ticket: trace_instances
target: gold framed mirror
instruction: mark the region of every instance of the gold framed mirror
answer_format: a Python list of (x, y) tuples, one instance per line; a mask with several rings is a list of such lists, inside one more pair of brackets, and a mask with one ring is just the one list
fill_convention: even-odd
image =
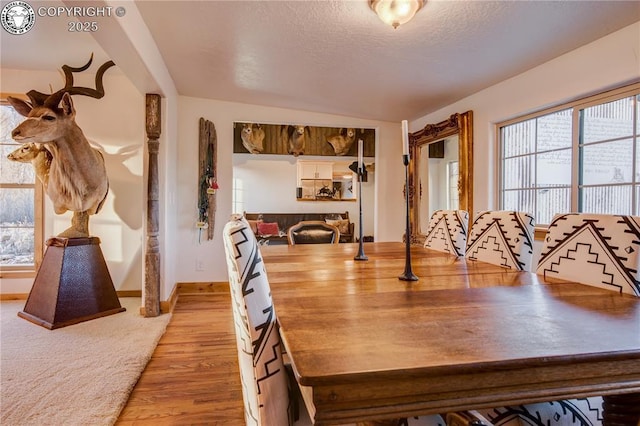
[(423, 244), (425, 238), (429, 219), (433, 211), (440, 209), (461, 209), (469, 212), (469, 224), (472, 224), (473, 206), (473, 111), (452, 114), (448, 119), (436, 124), (427, 124), (420, 130), (409, 134), (410, 155), (408, 191), (410, 210), (411, 242)]

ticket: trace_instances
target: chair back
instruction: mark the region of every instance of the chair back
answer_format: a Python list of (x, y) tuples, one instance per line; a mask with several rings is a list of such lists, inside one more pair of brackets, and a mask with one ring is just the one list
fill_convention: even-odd
[(465, 258), (473, 260), (478, 260), (516, 270), (531, 270), (533, 251), (534, 218), (529, 213), (513, 211), (485, 211), (479, 213), (473, 223), (469, 235)]
[(247, 221), (240, 215), (234, 215), (224, 228), (223, 237), (227, 263), (238, 352), (238, 356), (245, 409), (245, 421), (247, 425), (269, 426), (274, 425), (288, 425), (292, 423), (289, 409), (290, 403), (287, 374), (283, 363), (280, 338), (277, 326), (276, 315), (272, 301), (269, 284), (257, 241)]
[(577, 213), (556, 215), (549, 226), (536, 272), (545, 277), (552, 277), (574, 281), (623, 293), (640, 296), (640, 284), (638, 280), (638, 271), (640, 264), (640, 217), (631, 216)]
[(466, 250), (468, 227), (468, 212), (464, 210), (436, 210), (432, 215), (430, 219), (426, 238), (424, 243), (424, 247), (453, 254), (457, 256), (464, 256)]
[(315, 244), (328, 243), (335, 244), (339, 243), (340, 235), (339, 229), (335, 226), (322, 221), (302, 221), (290, 227), (288, 231), (288, 240), (289, 244)]

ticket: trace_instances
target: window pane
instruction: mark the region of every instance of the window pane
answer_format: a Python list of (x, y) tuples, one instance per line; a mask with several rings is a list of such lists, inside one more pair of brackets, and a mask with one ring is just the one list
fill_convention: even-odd
[(516, 191), (505, 191), (503, 194), (503, 210), (515, 210), (529, 213), (535, 217), (535, 202), (536, 190), (520, 190)]
[(7, 104), (0, 104), (0, 143), (15, 143), (11, 137), (11, 133), (16, 126), (26, 119), (22, 116), (13, 108), (13, 107)]
[(587, 185), (612, 183), (631, 182), (633, 178), (632, 169), (633, 160), (632, 139), (631, 139), (585, 146), (581, 147), (582, 159), (582, 184)]
[(10, 228), (0, 227), (0, 265), (34, 265), (34, 227), (24, 227)]
[(3, 207), (0, 210), (0, 264), (4, 265), (27, 264), (33, 264), (34, 242), (34, 189), (12, 189), (2, 188), (0, 191), (0, 205)]
[(546, 186), (570, 185), (572, 168), (571, 161), (571, 148), (558, 151), (553, 151), (537, 155), (537, 187)]
[(530, 120), (502, 127), (501, 130), (501, 138), (503, 149), (503, 157), (510, 157), (534, 152), (535, 148), (535, 128), (536, 120)]
[(2, 207), (0, 210), (0, 227), (23, 226), (34, 226), (34, 188), (14, 189), (0, 188), (0, 204)]
[(583, 126), (583, 143), (607, 140), (617, 138), (633, 136), (633, 97), (628, 97), (612, 102), (594, 106), (582, 110)]
[(555, 113), (540, 117), (537, 120), (538, 129), (537, 130), (537, 152), (561, 148), (569, 148), (572, 144), (572, 108), (567, 110), (559, 111)]
[(25, 119), (9, 105), (0, 104), (0, 183), (35, 183), (35, 177), (33, 168), (30, 164), (18, 163), (7, 159), (8, 154), (20, 146), (12, 139), (11, 134), (12, 130)]
[(531, 155), (529, 156), (517, 157), (504, 160), (503, 165), (503, 188), (506, 189), (533, 187), (534, 183), (534, 174), (535, 156)]
[(449, 187), (448, 189), (449, 197), (448, 209), (459, 209), (459, 194), (458, 190), (459, 176), (459, 161), (453, 161), (448, 163), (448, 173)]
[(570, 212), (571, 191), (570, 187), (562, 188), (540, 189), (537, 192), (538, 196), (537, 201), (537, 206), (535, 218), (536, 220), (536, 224), (549, 224), (555, 214)]
[(613, 186), (591, 187), (581, 188), (581, 211), (587, 213), (615, 214), (630, 215), (632, 204), (632, 185), (625, 185), (623, 186)]
[(640, 95), (637, 95), (635, 99), (636, 99), (636, 135), (639, 135), (640, 133)]

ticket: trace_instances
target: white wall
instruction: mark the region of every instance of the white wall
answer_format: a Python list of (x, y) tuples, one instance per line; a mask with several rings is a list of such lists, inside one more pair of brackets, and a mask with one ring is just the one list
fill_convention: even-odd
[[(177, 191), (178, 203), (176, 238), (179, 248), (176, 252), (176, 282), (227, 281), (226, 265), (221, 237), (222, 229), (232, 211), (231, 181), (233, 176), (233, 122), (287, 123), (292, 122), (316, 126), (339, 127), (358, 127), (373, 128), (377, 129), (375, 175), (374, 184), (377, 201), (373, 212), (364, 212), (365, 217), (375, 216), (374, 231), (377, 241), (401, 241), (404, 230), (404, 201), (402, 195), (404, 180), (404, 167), (402, 163), (402, 147), (400, 123), (383, 122), (324, 114), (186, 97), (179, 97), (179, 127), (178, 180)], [(198, 141), (198, 121), (200, 117), (213, 121), (216, 128), (218, 144), (218, 184), (216, 221), (213, 240), (198, 242), (198, 234), (195, 224), (197, 217)], [(279, 196), (280, 188), (265, 188), (264, 191), (274, 197)], [(204, 271), (195, 271), (197, 260), (202, 260), (205, 266)], [(324, 203), (337, 206), (342, 203)], [(295, 169), (292, 175), (295, 186)], [(291, 190), (291, 196), (295, 197), (295, 191)]]
[[(374, 230), (377, 241), (399, 241), (404, 231), (404, 201), (402, 195), (404, 172), (401, 159), (400, 123), (372, 121), (340, 116), (183, 97), (163, 103), (163, 120), (170, 123), (163, 131), (163, 137), (171, 140), (165, 144), (161, 139), (161, 225), (165, 230), (161, 237), (164, 255), (161, 260), (163, 270), (162, 299), (167, 299), (176, 282), (226, 281), (226, 267), (221, 239), (221, 230), (231, 212), (232, 146), (234, 121), (292, 122), (331, 127), (359, 126), (377, 129), (374, 189), (376, 197)], [(640, 22), (628, 27), (522, 74), (411, 122), (410, 131), (416, 131), (426, 124), (439, 122), (456, 112), (474, 110), (474, 205), (476, 210), (497, 208), (495, 167), (496, 155), (494, 124), (505, 119), (609, 88), (640, 78)], [(103, 212), (91, 219), (90, 226), (93, 233), (101, 238), (103, 251), (117, 290), (139, 289), (143, 280), (143, 260), (146, 182), (143, 178), (145, 137), (144, 130), (144, 97), (124, 76), (105, 74), (106, 97), (99, 101), (77, 97), (78, 121), (88, 138), (107, 152), (107, 166), (113, 188)], [(198, 243), (195, 223), (197, 216), (197, 157), (198, 121), (201, 116), (216, 124), (219, 145), (218, 158), (219, 189), (214, 240)], [(49, 81), (56, 87), (62, 79), (57, 72), (48, 73), (2, 69), (1, 92), (23, 93), (35, 87), (45, 92)], [(33, 282), (29, 280), (3, 280), (0, 286), (1, 293), (28, 293)], [(48, 203), (45, 236), (50, 236), (69, 222), (53, 213)], [(197, 258), (205, 260), (205, 271), (195, 272)], [(84, 76), (79, 82), (86, 85), (92, 84), (92, 77)], [(365, 211), (365, 220), (371, 213)]]
[(497, 181), (495, 165), (496, 159), (495, 123), (564, 102), (609, 89), (640, 78), (640, 21), (634, 24), (510, 79), (493, 86), (410, 123), (410, 132), (418, 130), (428, 123), (436, 123), (447, 118), (453, 113), (473, 110), (474, 141), (474, 207), (475, 211), (496, 208), (498, 204), (496, 190)]
[(474, 211), (498, 208), (496, 164), (498, 160), (495, 133), (495, 124), (511, 118), (619, 86), (640, 79), (640, 21), (625, 28), (537, 67), (531, 70), (472, 95), (431, 114), (422, 117), (410, 123), (410, 131), (417, 131), (426, 124), (439, 122), (447, 118), (453, 113), (473, 110), (474, 142)]
[[(101, 100), (75, 95), (73, 100), (76, 111), (76, 121), (89, 141), (104, 154), (110, 186), (108, 197), (101, 211), (90, 218), (89, 225), (91, 234), (100, 238), (102, 250), (116, 290), (140, 290), (143, 277), (143, 230), (145, 225), (144, 204), (146, 191), (143, 181), (143, 165), (145, 136), (144, 117), (145, 99), (116, 68), (107, 71), (104, 77), (105, 95)], [(60, 73), (2, 69), (0, 92), (23, 94), (32, 89), (49, 92), (49, 83), (54, 88), (62, 87), (65, 83)], [(48, 197), (46, 197), (44, 238), (50, 238), (70, 226), (71, 212), (57, 216)], [(24, 279), (2, 279), (0, 293), (29, 293), (34, 278)], [(76, 85), (94, 87), (95, 75), (85, 73), (74, 75)]]
[[(348, 211), (351, 222), (355, 223), (356, 236), (358, 236), (359, 217), (358, 202), (354, 201), (297, 201), (296, 196), (297, 158), (290, 155), (267, 155), (239, 154), (235, 153), (233, 157), (233, 178), (242, 180), (244, 194), (243, 199), (244, 211), (251, 213), (294, 213), (298, 212), (319, 213), (342, 213)], [(363, 200), (363, 235), (374, 235), (375, 179), (375, 173), (368, 173), (367, 182), (362, 182)], [(305, 156), (305, 160), (331, 161), (333, 158)], [(355, 157), (343, 157), (335, 160), (357, 161)], [(373, 158), (365, 158), (365, 163), (373, 162)]]

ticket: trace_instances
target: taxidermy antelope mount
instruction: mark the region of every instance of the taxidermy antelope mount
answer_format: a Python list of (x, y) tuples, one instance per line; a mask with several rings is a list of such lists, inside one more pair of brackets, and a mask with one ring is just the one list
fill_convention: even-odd
[(68, 238), (89, 237), (88, 223), (89, 217), (101, 210), (109, 189), (108, 179), (102, 154), (92, 147), (75, 121), (76, 114), (71, 97), (73, 95), (83, 95), (99, 99), (105, 95), (102, 78), (105, 71), (114, 65), (113, 61), (108, 61), (99, 68), (95, 79), (96, 89), (73, 86), (73, 73), (85, 71), (92, 64), (93, 54), (87, 64), (78, 68), (62, 65), (66, 80), (64, 88), (50, 95), (31, 90), (27, 94), (31, 103), (8, 96), (8, 100), (18, 113), (28, 118), (12, 131), (13, 140), (24, 143), (41, 144), (51, 155), (46, 192), (52, 201), (57, 215), (72, 210), (73, 215), (70, 227), (57, 236)]

